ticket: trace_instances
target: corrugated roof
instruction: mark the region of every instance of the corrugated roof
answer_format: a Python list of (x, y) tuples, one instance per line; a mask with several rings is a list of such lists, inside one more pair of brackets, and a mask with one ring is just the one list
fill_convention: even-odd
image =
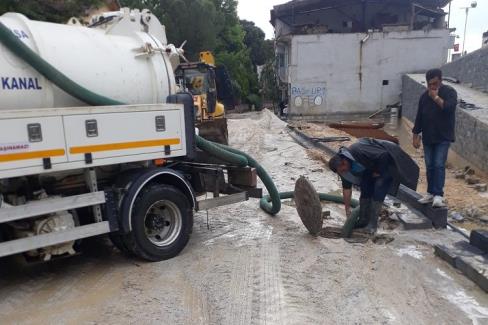
[(327, 7), (340, 6), (344, 7), (349, 5), (353, 6), (363, 3), (379, 3), (404, 5), (408, 5), (414, 3), (423, 7), (442, 12), (441, 8), (445, 7), (451, 0), (295, 0), (276, 6), (271, 11), (271, 22), (274, 26), (276, 18), (284, 16), (289, 16), (291, 12), (299, 13), (301, 11), (312, 11), (327, 8)]
[(284, 4), (275, 6), (271, 12), (271, 22), (274, 24), (275, 19), (288, 12), (291, 10), (312, 10), (319, 7), (324, 7), (338, 5), (346, 6), (347, 4), (354, 5), (364, 1), (368, 3), (387, 3), (408, 4), (415, 3), (424, 7), (432, 9), (437, 9), (445, 7), (452, 0), (294, 0)]
[[(411, 3), (416, 3), (423, 6), (434, 8), (442, 8), (449, 4), (453, 0), (365, 0), (367, 2), (375, 3), (379, 3), (383, 2), (385, 3), (390, 2), (390, 3), (394, 2), (406, 4)], [(278, 10), (283, 9), (287, 9), (293, 7), (299, 7), (312, 5), (326, 5), (332, 3), (337, 3), (337, 0), (293, 0), (286, 3), (278, 5), (273, 8)], [(348, 0), (352, 3), (356, 3), (361, 2), (364, 0)], [(343, 3), (349, 1), (347, 0), (339, 1)]]

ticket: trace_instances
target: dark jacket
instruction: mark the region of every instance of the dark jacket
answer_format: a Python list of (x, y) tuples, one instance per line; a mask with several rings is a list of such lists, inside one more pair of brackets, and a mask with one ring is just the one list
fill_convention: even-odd
[[(348, 148), (342, 148), (338, 153), (349, 159), (359, 163), (371, 172), (375, 172), (380, 174), (389, 173), (394, 179), (392, 187), (388, 193), (396, 195), (399, 185), (402, 184), (416, 191), (419, 177), (419, 168), (413, 159), (396, 144), (390, 141), (367, 138), (362, 138)], [(353, 178), (347, 177), (343, 177), (343, 186), (352, 183), (358, 185), (360, 175), (350, 175)], [(359, 176), (355, 180), (354, 176)]]
[(451, 142), (455, 142), (455, 117), (457, 102), (457, 92), (451, 87), (446, 85), (442, 85), (439, 90), (439, 95), (444, 101), (444, 106), (442, 109), (429, 95), (427, 90), (420, 98), (414, 127), (412, 131), (414, 134), (418, 134), (422, 133), (422, 139), (424, 144), (431, 145), (447, 141)]

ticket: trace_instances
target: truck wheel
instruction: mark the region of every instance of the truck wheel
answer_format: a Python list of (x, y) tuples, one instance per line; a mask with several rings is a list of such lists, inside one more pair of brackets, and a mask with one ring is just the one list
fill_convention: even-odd
[(139, 195), (134, 205), (131, 221), (132, 231), (129, 235), (123, 237), (127, 247), (136, 255), (144, 259), (151, 261), (158, 261), (168, 259), (176, 256), (181, 252), (188, 242), (192, 226), (193, 219), (191, 206), (186, 196), (176, 188), (172, 186), (159, 184), (150, 186), (142, 191)]
[(135, 254), (131, 250), (126, 244), (126, 242), (123, 237), (125, 236), (121, 233), (115, 232), (109, 234), (109, 237), (114, 246), (118, 249), (124, 254), (128, 256), (132, 256)]

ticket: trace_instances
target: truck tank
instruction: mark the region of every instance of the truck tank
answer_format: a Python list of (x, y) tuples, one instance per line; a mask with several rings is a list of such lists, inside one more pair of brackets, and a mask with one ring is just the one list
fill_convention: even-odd
[[(30, 20), (21, 14), (9, 13), (0, 16), (0, 22), (9, 28), (16, 36), (44, 59), (78, 84), (92, 91), (128, 104), (149, 104), (165, 102), (167, 97), (177, 91), (172, 65), (172, 61), (179, 56), (178, 51), (173, 45), (168, 45), (164, 26), (147, 10), (139, 11), (125, 8), (120, 11), (107, 13), (93, 19), (91, 26), (83, 26), (74, 18), (66, 25), (42, 22)], [(0, 109), (47, 108), (84, 106), (86, 104), (65, 93), (0, 44)]]

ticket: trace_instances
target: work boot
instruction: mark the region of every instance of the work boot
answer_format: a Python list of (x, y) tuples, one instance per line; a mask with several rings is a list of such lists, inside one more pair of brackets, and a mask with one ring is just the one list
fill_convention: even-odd
[(363, 228), (367, 226), (369, 222), (370, 218), (370, 211), (372, 202), (372, 198), (361, 198), (360, 201), (359, 217), (356, 223), (354, 228)]
[(369, 222), (366, 227), (366, 231), (370, 234), (375, 234), (377, 230), (378, 226), (378, 220), (383, 204), (383, 202), (374, 201), (371, 203), (370, 216)]

